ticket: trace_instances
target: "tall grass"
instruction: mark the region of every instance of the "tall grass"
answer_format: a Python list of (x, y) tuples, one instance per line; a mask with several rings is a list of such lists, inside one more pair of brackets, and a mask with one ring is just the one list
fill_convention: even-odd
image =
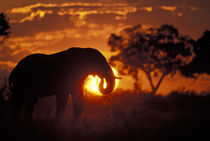
[(193, 92), (180, 92), (176, 91), (172, 92), (166, 96), (158, 95), (153, 95), (149, 93), (138, 93), (126, 91), (119, 91), (107, 96), (91, 96), (87, 93), (84, 97), (84, 109), (81, 118), (75, 122), (73, 115), (73, 107), (70, 96), (65, 113), (62, 119), (58, 121), (54, 120), (56, 105), (55, 97), (47, 98), (40, 100), (35, 109), (33, 121), (24, 121), (24, 120), (16, 122), (9, 120), (2, 120), (0, 126), (0, 138), (4, 138), (8, 139), (14, 137), (21, 138), (24, 140), (39, 140), (43, 139), (48, 140), (121, 140), (177, 140), (201, 138), (208, 137), (210, 129), (210, 96), (208, 93), (204, 94), (197, 94)]

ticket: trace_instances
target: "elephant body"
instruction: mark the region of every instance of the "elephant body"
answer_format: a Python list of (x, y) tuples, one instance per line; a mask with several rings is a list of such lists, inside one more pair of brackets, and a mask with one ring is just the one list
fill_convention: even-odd
[(69, 95), (71, 94), (74, 108), (74, 112), (75, 116), (79, 116), (82, 111), (83, 87), (84, 81), (89, 74), (98, 75), (101, 79), (105, 78), (108, 84), (107, 88), (103, 88), (103, 80), (100, 84), (99, 89), (102, 93), (106, 94), (111, 92), (114, 88), (115, 82), (115, 77), (113, 72), (111, 68), (107, 62), (105, 58), (98, 50), (90, 48), (70, 48), (70, 49), (60, 52), (53, 54), (48, 55), (42, 54), (33, 54), (26, 57), (20, 61), (10, 74), (9, 78), (9, 82), (10, 88), (12, 92), (13, 112), (13, 118), (18, 118), (19, 116), (20, 109), (23, 105), (27, 105), (26, 106), (25, 118), (31, 118), (32, 116), (34, 106), (38, 101), (39, 97), (40, 98), (56, 95), (57, 107), (56, 117), (60, 117), (64, 112)]

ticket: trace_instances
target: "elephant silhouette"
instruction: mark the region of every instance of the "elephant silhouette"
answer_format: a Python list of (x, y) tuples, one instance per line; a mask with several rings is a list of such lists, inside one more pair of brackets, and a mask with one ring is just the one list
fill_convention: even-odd
[(67, 102), (70, 93), (72, 97), (74, 116), (78, 117), (81, 115), (83, 107), (83, 85), (85, 80), (88, 75), (95, 75), (99, 76), (102, 80), (106, 80), (107, 84), (106, 88), (103, 87), (104, 81), (99, 82), (99, 91), (103, 94), (108, 94), (112, 92), (114, 88), (115, 84), (115, 79), (118, 77), (115, 77), (113, 71), (108, 63), (106, 59), (98, 50), (91, 48), (81, 48), (73, 47), (61, 52), (56, 53), (48, 55), (44, 54), (34, 54), (27, 56), (21, 60), (11, 72), (9, 78), (9, 86), (12, 93), (12, 100), (13, 108), (12, 117), (15, 119), (19, 119), (21, 107), (25, 105), (26, 108), (24, 116), (25, 119), (31, 119), (33, 114), (34, 106), (38, 101), (39, 98), (55, 95), (57, 104), (56, 111), (56, 117), (59, 118), (64, 112)]

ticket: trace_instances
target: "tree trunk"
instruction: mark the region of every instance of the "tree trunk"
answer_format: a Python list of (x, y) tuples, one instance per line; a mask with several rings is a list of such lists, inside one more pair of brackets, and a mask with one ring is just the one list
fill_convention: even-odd
[(161, 83), (166, 75), (167, 74), (163, 73), (162, 74), (156, 86), (154, 86), (151, 75), (149, 74), (151, 73), (146, 72), (148, 79), (150, 83), (150, 85), (152, 89), (152, 94), (156, 94), (157, 91)]

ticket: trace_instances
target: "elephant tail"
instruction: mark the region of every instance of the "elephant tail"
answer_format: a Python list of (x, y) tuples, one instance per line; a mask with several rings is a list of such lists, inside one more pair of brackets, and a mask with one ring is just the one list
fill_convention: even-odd
[(9, 87), (10, 91), (13, 91), (14, 77), (14, 70), (10, 73), (9, 77), (8, 81), (9, 79)]
[(9, 88), (11, 92), (13, 92), (16, 79), (17, 79), (17, 75), (19, 71), (19, 66), (17, 65), (11, 72), (8, 79), (9, 83)]
[(12, 91), (13, 93), (15, 83), (19, 76), (18, 77), (19, 73), (20, 75), (21, 69), (23, 66), (23, 60), (21, 60), (15, 67), (11, 72), (8, 79), (9, 83), (9, 87), (10, 91)]

